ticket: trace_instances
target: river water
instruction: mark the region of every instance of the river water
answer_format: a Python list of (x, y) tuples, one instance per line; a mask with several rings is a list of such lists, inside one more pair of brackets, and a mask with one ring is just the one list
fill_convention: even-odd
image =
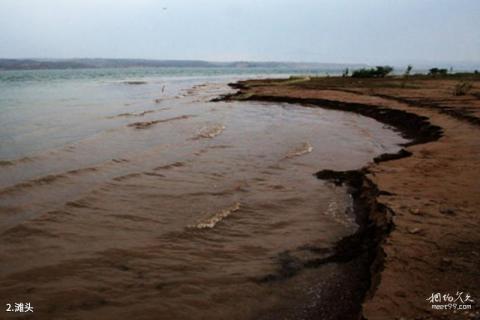
[(247, 76), (203, 73), (168, 74), (95, 71), (4, 73), (0, 79), (0, 292), (1, 303), (30, 302), (35, 308), (35, 319), (256, 319), (298, 306), (331, 267), (301, 271), (300, 275), (274, 281), (264, 281), (294, 258), (327, 252), (337, 241), (357, 230), (347, 190), (317, 180), (312, 174), (322, 169), (346, 170), (360, 168), (381, 153), (398, 151), (398, 143), (405, 142), (397, 133), (375, 121), (355, 114), (297, 105), (247, 102), (209, 102), (214, 98), (231, 90), (226, 84)]

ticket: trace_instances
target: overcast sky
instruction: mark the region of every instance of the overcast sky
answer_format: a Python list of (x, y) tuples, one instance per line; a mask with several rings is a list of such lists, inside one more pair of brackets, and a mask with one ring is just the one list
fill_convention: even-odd
[(221, 61), (234, 60), (393, 63), (416, 61), (434, 62), (439, 61), (455, 61), (480, 62), (480, 0), (250, 0), (0, 0), (0, 58), (50, 57), (55, 58), (87, 57), (175, 59), (197, 59)]

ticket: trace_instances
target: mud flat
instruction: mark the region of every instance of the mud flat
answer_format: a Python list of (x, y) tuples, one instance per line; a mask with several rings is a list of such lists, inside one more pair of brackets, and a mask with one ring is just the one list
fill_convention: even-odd
[[(231, 84), (239, 92), (220, 98), (224, 100), (250, 100), (299, 103), (311, 107), (319, 107), (354, 112), (377, 120), (398, 129), (409, 141), (398, 154), (385, 154), (375, 158), (372, 164), (360, 170), (343, 172), (324, 170), (317, 173), (318, 178), (328, 180), (337, 185), (346, 184), (353, 199), (357, 222), (360, 227), (356, 233), (340, 241), (331, 256), (304, 264), (304, 268), (333, 262), (346, 266), (355, 266), (355, 270), (339, 281), (327, 295), (319, 296), (317, 307), (302, 315), (303, 318), (330, 318), (403, 319), (462, 319), (479, 317), (477, 301), (480, 296), (480, 218), (478, 214), (480, 199), (479, 167), (480, 163), (480, 98), (480, 77), (471, 75), (436, 78), (421, 76), (407, 78), (366, 79), (336, 78), (306, 78), (302, 81), (276, 80), (254, 80)], [(474, 299), (469, 310), (435, 310), (427, 299), (434, 293), (449, 294), (457, 298), (457, 292), (468, 293)], [(455, 95), (455, 87), (464, 80), (472, 83), (472, 90), (466, 94)], [(344, 293), (355, 289), (356, 298), (346, 301)], [(291, 266), (287, 269), (284, 275), (294, 276)]]

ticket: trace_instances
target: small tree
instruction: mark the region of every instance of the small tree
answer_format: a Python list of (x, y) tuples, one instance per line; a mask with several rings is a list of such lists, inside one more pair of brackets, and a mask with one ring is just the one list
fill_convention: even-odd
[(407, 79), (408, 79), (413, 68), (412, 65), (408, 65), (403, 75), (403, 80), (401, 84), (401, 87), (403, 88), (407, 87), (406, 86)]
[(404, 73), (404, 77), (407, 78), (409, 77), (411, 72), (413, 68), (412, 65), (408, 65)]

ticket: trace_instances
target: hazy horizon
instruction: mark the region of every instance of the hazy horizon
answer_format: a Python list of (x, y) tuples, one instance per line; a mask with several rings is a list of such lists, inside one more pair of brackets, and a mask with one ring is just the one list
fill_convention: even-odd
[(373, 64), (385, 64), (404, 65), (410, 63), (423, 64), (480, 64), (480, 31), (477, 20), (480, 10), (480, 2), (473, 0), (380, 1), (376, 0), (347, 1), (267, 0), (261, 3), (251, 0), (238, 1), (234, 0), (226, 1), (206, 0), (201, 3), (190, 0), (171, 1), (133, 0), (114, 1), (110, 0), (73, 0), (68, 2), (57, 0), (3, 0), (0, 4), (0, 58), (15, 59), (63, 59), (78, 58), (172, 60), (196, 60), (222, 62), (238, 61)]
[[(413, 66), (413, 70), (424, 71), (433, 67), (437, 67), (451, 69), (457, 72), (474, 71), (480, 69), (480, 62), (458, 61), (416, 61), (412, 60), (403, 62), (385, 63), (344, 62), (318, 61), (280, 61), (258, 60), (242, 60), (218, 61), (195, 59), (163, 59), (129, 58), (88, 57), (56, 58), (43, 57), (41, 58), (32, 57), (18, 58), (8, 58), (0, 57), (0, 65), (5, 60), (31, 61), (44, 62), (72, 62), (85, 61), (88, 65), (88, 60), (109, 61), (121, 61), (156, 62), (167, 62), (172, 64), (186, 62), (212, 64), (204, 67), (214, 67), (218, 63), (217, 67), (230, 67), (236, 64), (258, 64), (258, 67), (269, 68), (268, 64), (280, 64), (276, 67), (311, 68), (319, 67), (328, 68), (336, 68), (339, 70), (345, 68), (353, 68), (372, 67), (382, 65), (389, 65), (394, 67), (395, 72), (399, 72), (409, 65)], [(67, 66), (63, 67), (44, 67), (39, 69), (67, 69), (71, 67)], [(133, 67), (129, 65), (120, 65), (115, 67), (126, 68)], [(96, 66), (94, 64), (86, 68), (109, 67), (107, 66)], [(12, 70), (19, 69), (31, 69), (28, 67), (24, 68), (13, 67)], [(158, 66), (153, 65), (149, 67), (157, 68)], [(141, 68), (141, 65), (136, 66)]]

